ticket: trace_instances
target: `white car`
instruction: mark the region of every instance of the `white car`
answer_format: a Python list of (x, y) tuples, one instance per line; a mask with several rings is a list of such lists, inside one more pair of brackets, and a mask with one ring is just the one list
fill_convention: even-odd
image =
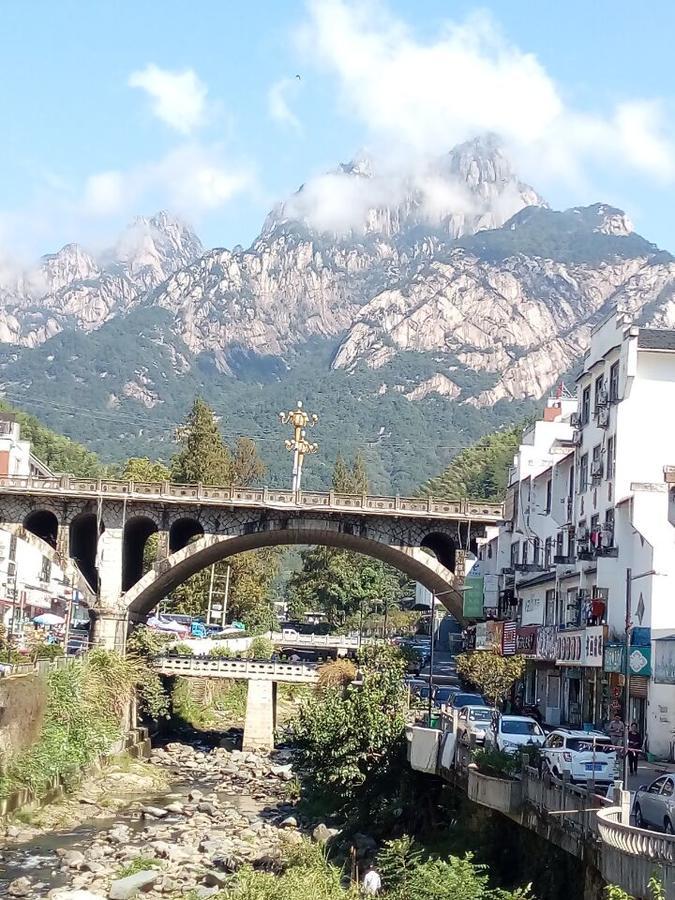
[(492, 722), (486, 738), (487, 742), (499, 750), (514, 754), (519, 748), (531, 745), (541, 746), (544, 742), (546, 736), (542, 728), (534, 718), (516, 715), (500, 715), (497, 720)]
[(485, 743), (486, 735), (490, 728), (493, 717), (496, 711), (490, 707), (482, 706), (464, 706), (459, 709), (457, 715), (457, 740), (468, 745), (474, 735), (476, 744), (481, 745)]
[(543, 768), (560, 779), (565, 775), (572, 781), (593, 781), (603, 783), (608, 783), (614, 780), (616, 758), (611, 739), (601, 732), (586, 732), (577, 730), (557, 729), (548, 735), (542, 747)]

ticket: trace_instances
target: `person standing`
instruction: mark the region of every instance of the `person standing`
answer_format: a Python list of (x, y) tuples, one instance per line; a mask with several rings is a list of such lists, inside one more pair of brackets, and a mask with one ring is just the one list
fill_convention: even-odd
[(628, 746), (629, 768), (629, 774), (633, 775), (637, 774), (639, 757), (642, 747), (642, 736), (639, 730), (636, 722), (632, 722), (628, 734)]
[(619, 748), (623, 748), (624, 738), (625, 726), (623, 721), (618, 713), (616, 713), (610, 722), (607, 730), (614, 746)]

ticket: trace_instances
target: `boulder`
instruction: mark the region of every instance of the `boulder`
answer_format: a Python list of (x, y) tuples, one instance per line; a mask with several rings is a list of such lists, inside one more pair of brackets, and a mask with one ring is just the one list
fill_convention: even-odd
[(81, 851), (73, 849), (65, 852), (62, 857), (62, 862), (64, 866), (70, 869), (79, 869), (85, 861), (85, 856)]
[(320, 823), (313, 829), (312, 836), (315, 841), (320, 844), (326, 844), (334, 837), (339, 834), (339, 829), (331, 828), (327, 827), (324, 823)]
[(288, 816), (280, 822), (279, 827), (282, 828), (298, 828), (298, 822), (295, 816)]
[(158, 819), (165, 818), (169, 814), (167, 809), (153, 806), (143, 806), (140, 811), (141, 817), (145, 818), (149, 817)]
[(30, 879), (24, 876), (13, 880), (8, 886), (7, 891), (9, 896), (20, 898), (29, 896), (32, 891), (32, 885)]
[(159, 876), (158, 870), (144, 870), (133, 874), (113, 881), (110, 888), (109, 895), (110, 900), (127, 900), (141, 891), (154, 885)]

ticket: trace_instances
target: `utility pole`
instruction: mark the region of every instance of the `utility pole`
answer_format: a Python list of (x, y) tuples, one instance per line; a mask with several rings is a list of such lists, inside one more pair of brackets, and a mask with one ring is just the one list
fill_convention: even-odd
[(285, 440), (286, 449), (293, 453), (292, 490), (295, 494), (300, 490), (301, 484), (303, 460), (306, 454), (312, 454), (318, 452), (318, 444), (310, 443), (306, 438), (306, 426), (314, 427), (318, 421), (318, 414), (308, 414), (303, 408), (302, 401), (298, 401), (295, 410), (279, 413), (279, 418), (282, 424), (290, 424), (293, 428), (293, 438)]

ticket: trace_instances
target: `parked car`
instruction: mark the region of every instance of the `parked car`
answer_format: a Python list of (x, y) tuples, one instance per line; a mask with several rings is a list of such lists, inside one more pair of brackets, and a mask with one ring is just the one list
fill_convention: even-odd
[(471, 737), (475, 737), (475, 743), (479, 745), (484, 744), (489, 729), (495, 712), (492, 708), (482, 705), (464, 706), (459, 710), (457, 718), (457, 739), (462, 743), (467, 744), (471, 743)]
[(665, 775), (658, 778), (649, 785), (641, 785), (635, 793), (633, 812), (634, 810), (635, 825), (640, 828), (653, 828), (664, 831), (668, 834), (675, 834), (675, 775)]
[(616, 755), (612, 747), (612, 741), (608, 736), (600, 732), (563, 729), (556, 729), (548, 735), (542, 747), (543, 765), (544, 770), (559, 778), (567, 775), (571, 781), (583, 781), (592, 780), (602, 783), (611, 782), (614, 778)]
[(544, 742), (546, 736), (540, 725), (533, 717), (514, 715), (498, 715), (492, 722), (486, 738), (486, 742), (500, 750), (515, 754), (520, 747), (531, 745), (541, 746)]
[(451, 705), (455, 709), (460, 709), (466, 706), (479, 706), (488, 707), (489, 705), (483, 696), (477, 693), (464, 692), (458, 691), (453, 698)]

